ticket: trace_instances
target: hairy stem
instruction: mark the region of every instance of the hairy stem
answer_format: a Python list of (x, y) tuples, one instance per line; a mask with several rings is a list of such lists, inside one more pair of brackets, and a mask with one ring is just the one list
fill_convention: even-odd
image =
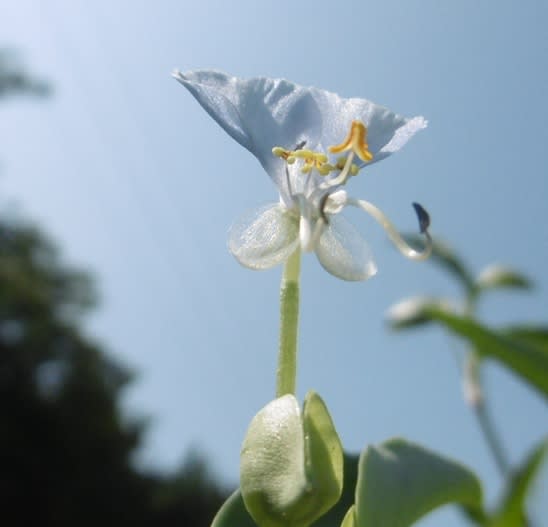
[(276, 396), (280, 397), (286, 394), (295, 394), (296, 388), (297, 348), (299, 308), (299, 285), (301, 252), (299, 248), (288, 259), (285, 264), (280, 289), (280, 338), (276, 389)]

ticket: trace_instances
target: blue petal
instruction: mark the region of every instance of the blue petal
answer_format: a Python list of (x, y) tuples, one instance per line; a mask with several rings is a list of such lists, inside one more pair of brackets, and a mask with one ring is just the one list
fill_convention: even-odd
[(299, 143), (306, 141), (307, 145), (315, 145), (319, 143), (322, 126), (320, 109), (309, 91), (286, 81), (261, 78), (246, 80), (231, 77), (219, 72), (199, 71), (182, 74), (175, 72), (174, 77), (189, 90), (203, 107), (235, 140), (254, 154), (280, 189), (285, 186), (285, 163), (272, 154), (272, 148), (278, 145), (292, 150)]
[(427, 121), (422, 117), (407, 118), (391, 111), (385, 107), (376, 104), (365, 99), (355, 98), (342, 98), (331, 92), (311, 88), (318, 104), (322, 109), (324, 126), (321, 135), (323, 148), (340, 143), (347, 136), (352, 120), (361, 120), (368, 128), (367, 140), (370, 150), (374, 157), (370, 164), (381, 160), (402, 148), (415, 133), (427, 126)]
[(317, 149), (340, 143), (346, 137), (352, 120), (361, 120), (368, 128), (368, 142), (375, 161), (381, 160), (399, 149), (419, 130), (427, 126), (423, 117), (408, 119), (372, 102), (357, 98), (344, 99), (333, 93), (315, 88), (306, 88), (281, 79), (256, 78), (245, 80), (214, 71), (197, 71), (183, 74), (179, 72), (174, 73), (175, 78), (187, 88), (204, 108), (232, 137), (256, 156), (284, 195), (285, 187), (285, 164), (270, 152), (275, 145), (291, 149), (306, 140), (306, 148)]

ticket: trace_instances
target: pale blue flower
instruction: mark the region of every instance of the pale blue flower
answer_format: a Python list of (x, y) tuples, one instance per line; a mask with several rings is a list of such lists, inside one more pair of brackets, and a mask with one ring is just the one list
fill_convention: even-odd
[[(383, 213), (369, 202), (349, 197), (343, 185), (365, 165), (376, 162), (399, 150), (417, 132), (427, 126), (424, 117), (405, 118), (367, 100), (358, 98), (344, 99), (333, 93), (318, 89), (301, 87), (285, 80), (264, 78), (241, 79), (213, 71), (197, 71), (185, 73), (175, 72), (174, 77), (184, 85), (224, 130), (256, 157), (278, 188), (280, 202), (258, 208), (238, 221), (230, 230), (228, 248), (240, 263), (252, 269), (267, 269), (285, 261), (295, 250), (314, 251), (323, 267), (333, 275), (346, 280), (364, 280), (375, 274), (376, 268), (367, 245), (358, 231), (339, 213), (347, 206), (354, 206), (371, 214), (385, 229), (392, 240), (404, 255), (412, 259), (423, 259), (429, 255), (428, 214), (418, 205), (414, 205), (428, 243), (422, 252), (416, 251), (407, 245)], [(327, 152), (347, 153), (346, 157), (336, 158)]]

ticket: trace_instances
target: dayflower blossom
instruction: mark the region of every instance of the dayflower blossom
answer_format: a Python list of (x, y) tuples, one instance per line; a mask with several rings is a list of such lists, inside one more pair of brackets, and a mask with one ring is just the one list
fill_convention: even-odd
[(418, 131), (427, 126), (424, 117), (405, 118), (367, 100), (356, 98), (345, 99), (324, 90), (302, 87), (285, 80), (264, 78), (241, 79), (213, 71), (199, 71), (184, 73), (176, 71), (173, 76), (187, 88), (202, 106), (226, 132), (255, 156), (276, 185), (280, 196), (279, 202), (255, 209), (232, 227), (229, 234), (229, 250), (242, 265), (254, 269), (267, 269), (285, 261), (294, 251), (315, 252), (321, 265), (330, 273), (345, 280), (365, 280), (377, 272), (367, 244), (360, 234), (340, 213), (347, 206), (356, 207), (370, 214), (386, 231), (399, 250), (410, 259), (424, 259), (430, 254), (429, 216), (419, 204), (413, 204), (418, 215), (421, 231), (426, 236), (427, 244), (423, 251), (417, 251), (407, 245), (387, 217), (376, 207), (367, 201), (350, 197), (345, 190), (345, 184), (365, 166), (383, 159), (397, 151)]

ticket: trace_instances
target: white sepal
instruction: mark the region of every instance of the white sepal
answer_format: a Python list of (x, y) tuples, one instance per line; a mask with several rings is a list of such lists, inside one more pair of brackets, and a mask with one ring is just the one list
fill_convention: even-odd
[(251, 210), (236, 222), (229, 230), (228, 247), (233, 256), (244, 266), (253, 269), (259, 270), (271, 268), (285, 261), (297, 248), (299, 244), (298, 233), (298, 218), (287, 210), (281, 203), (267, 205)]
[(324, 229), (318, 241), (316, 248), (316, 253), (321, 265), (330, 273), (339, 278), (349, 281), (361, 281), (366, 280), (376, 274), (377, 270), (369, 247), (359, 232), (341, 215), (329, 217), (329, 223)]

